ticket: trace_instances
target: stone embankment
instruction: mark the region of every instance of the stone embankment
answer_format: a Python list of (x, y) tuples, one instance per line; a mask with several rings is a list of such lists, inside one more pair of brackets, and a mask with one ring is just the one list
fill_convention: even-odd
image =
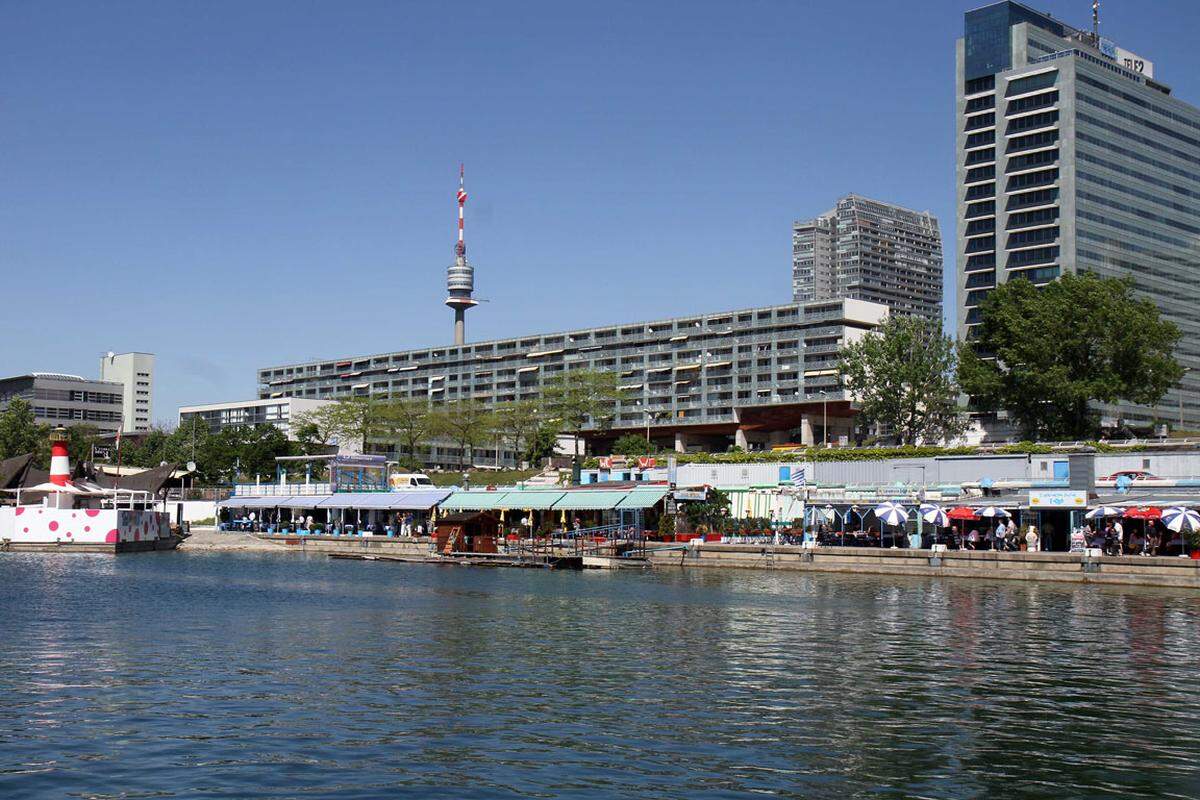
[(654, 567), (773, 569), (837, 573), (881, 574), (1157, 586), (1200, 589), (1200, 561), (1176, 557), (1105, 556), (1093, 557), (1077, 553), (962, 551), (933, 552), (926, 550), (821, 547), (808, 549), (797, 546), (745, 545), (708, 543), (678, 548), (653, 550), (648, 555)]

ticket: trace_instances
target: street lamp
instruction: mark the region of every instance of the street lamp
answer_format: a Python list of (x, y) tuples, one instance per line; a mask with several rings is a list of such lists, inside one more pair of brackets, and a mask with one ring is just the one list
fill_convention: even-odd
[(820, 394), (822, 398), (823, 408), (823, 448), (828, 448), (827, 406), (828, 394), (827, 390), (822, 390)]
[(1183, 394), (1183, 378), (1191, 370), (1187, 367), (1183, 367), (1183, 371), (1179, 383), (1178, 405), (1179, 417), (1179, 429), (1183, 431), (1184, 427)]

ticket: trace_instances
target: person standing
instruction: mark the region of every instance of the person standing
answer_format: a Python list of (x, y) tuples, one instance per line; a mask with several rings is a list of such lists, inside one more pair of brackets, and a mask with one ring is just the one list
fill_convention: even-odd
[(1001, 550), (1005, 546), (1003, 545), (1006, 529), (1003, 519), (1000, 519), (997, 523), (996, 527), (993, 533), (993, 550)]
[(1025, 539), (1027, 548), (1027, 552), (1037, 552), (1039, 547), (1039, 539), (1037, 530), (1035, 525), (1031, 524), (1027, 528)]
[(1126, 552), (1124, 538), (1124, 532), (1123, 525), (1118, 517), (1113, 526), (1113, 533), (1116, 538), (1118, 553), (1123, 554)]

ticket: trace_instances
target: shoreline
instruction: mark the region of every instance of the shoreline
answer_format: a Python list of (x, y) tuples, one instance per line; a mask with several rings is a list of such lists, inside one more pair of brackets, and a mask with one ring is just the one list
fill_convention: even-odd
[[(656, 569), (672, 568), (781, 570), (838, 573), (1124, 585), (1200, 589), (1200, 560), (1176, 557), (1110, 556), (1093, 557), (1078, 553), (1046, 552), (944, 551), (842, 547), (806, 547), (798, 545), (756, 545), (707, 543), (646, 550), (649, 565)], [(221, 551), (289, 552), (354, 555), (433, 556), (428, 538), (296, 536), (223, 532), (201, 527), (180, 545), (180, 549), (196, 552)]]

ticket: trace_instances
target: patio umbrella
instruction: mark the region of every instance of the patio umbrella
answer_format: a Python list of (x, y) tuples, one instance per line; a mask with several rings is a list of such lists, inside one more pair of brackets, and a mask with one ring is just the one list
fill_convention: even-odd
[(1171, 507), (1163, 510), (1161, 519), (1164, 525), (1173, 532), (1181, 532), (1185, 529), (1191, 531), (1200, 530), (1200, 514), (1191, 509), (1183, 507)]
[(1125, 509), (1117, 507), (1100, 506), (1090, 511), (1085, 515), (1085, 519), (1093, 520), (1098, 519), (1112, 517), (1119, 517), (1125, 514)]
[(1160, 519), (1162, 516), (1162, 509), (1152, 506), (1146, 507), (1133, 507), (1126, 510), (1124, 516), (1127, 518), (1144, 520), (1148, 521)]
[(909, 512), (901, 503), (894, 501), (889, 501), (881, 504), (875, 507), (874, 512), (876, 516), (883, 524), (894, 525), (902, 525), (908, 518)]
[(954, 520), (972, 520), (978, 518), (976, 510), (969, 507), (956, 507), (947, 512), (947, 518)]
[(1000, 507), (989, 506), (977, 510), (976, 513), (979, 517), (991, 518), (1000, 517), (1011, 517), (1010, 513)]
[(944, 527), (949, 525), (950, 519), (948, 515), (939, 505), (930, 503), (920, 505), (919, 512), (923, 520), (928, 523), (940, 527)]

